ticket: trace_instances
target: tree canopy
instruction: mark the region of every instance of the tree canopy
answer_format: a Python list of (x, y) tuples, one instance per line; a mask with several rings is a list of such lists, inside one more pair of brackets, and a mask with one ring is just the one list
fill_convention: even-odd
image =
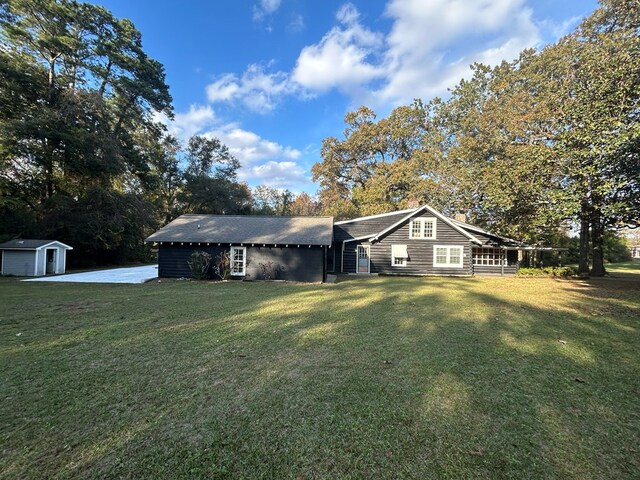
[(637, 119), (640, 111), (640, 6), (634, 0), (607, 0), (572, 33), (539, 51), (524, 50), (517, 60), (492, 67), (475, 63), (472, 76), (452, 89), (447, 100), (437, 98), (425, 104), (417, 99), (412, 105), (396, 107), (387, 118), (377, 120), (373, 111), (365, 106), (345, 116), (346, 129), (342, 140), (330, 136), (323, 142), (322, 161), (313, 166), (314, 179), (320, 183), (320, 196), (325, 212), (341, 217), (377, 213), (427, 202), (447, 213), (465, 213), (472, 221), (508, 236), (534, 243), (548, 243), (578, 225), (581, 239), (580, 271), (587, 274), (589, 255), (592, 259), (591, 274), (604, 275), (603, 248), (606, 229), (640, 226), (640, 124)]
[(5, 239), (18, 236), (56, 238), (73, 245), (75, 258), (98, 262), (115, 262), (139, 258), (144, 252), (143, 240), (151, 231), (180, 213), (191, 211), (218, 213), (236, 212), (246, 208), (251, 196), (247, 186), (237, 181), (238, 162), (218, 139), (193, 137), (185, 148), (153, 119), (161, 113), (172, 119), (172, 101), (162, 65), (144, 52), (140, 33), (129, 20), (116, 18), (103, 7), (67, 0), (9, 0), (0, 3), (0, 236)]

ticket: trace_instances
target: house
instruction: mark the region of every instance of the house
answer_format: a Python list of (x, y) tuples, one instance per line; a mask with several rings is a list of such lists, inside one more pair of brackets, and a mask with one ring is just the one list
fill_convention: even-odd
[(66, 254), (67, 250), (72, 250), (72, 247), (58, 241), (46, 240), (24, 239), (16, 239), (0, 244), (1, 258), (0, 275), (6, 275), (29, 276), (40, 276), (50, 274), (60, 274), (65, 273), (66, 263)]
[(464, 276), (493, 274), (498, 275), (514, 275), (518, 267), (518, 250), (524, 250), (528, 248), (511, 239), (499, 236), (461, 221), (447, 217), (428, 205), (417, 208), (335, 222), (332, 247), (329, 251), (328, 272), (355, 274), (440, 275), (453, 275)]
[(634, 245), (630, 247), (630, 251), (632, 259), (635, 261), (636, 261), (640, 260), (640, 245)]
[(305, 282), (321, 282), (326, 280), (326, 268), (327, 252), (332, 243), (333, 217), (285, 217), (188, 214), (180, 216), (145, 240), (158, 245), (158, 276), (171, 278), (190, 277), (191, 273), (188, 263), (193, 251), (204, 251), (215, 257), (224, 252), (229, 253), (231, 262), (230, 277), (237, 279), (262, 279), (266, 268), (272, 272), (271, 278)]

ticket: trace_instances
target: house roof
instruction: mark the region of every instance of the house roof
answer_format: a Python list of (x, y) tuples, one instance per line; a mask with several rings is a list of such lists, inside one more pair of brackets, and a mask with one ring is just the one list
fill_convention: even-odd
[(465, 223), (454, 219), (450, 219), (453, 223), (457, 225), (466, 230), (478, 233), (482, 236), (486, 237), (489, 242), (495, 243), (496, 241), (499, 243), (510, 246), (518, 246), (522, 245), (522, 243), (510, 238), (498, 235), (476, 226)]
[(72, 250), (73, 248), (61, 242), (52, 240), (26, 239), (15, 239), (0, 244), (0, 250), (37, 250), (50, 245), (54, 244), (68, 250)]
[(428, 205), (424, 205), (417, 208), (412, 211), (406, 216), (370, 238), (371, 241), (376, 241), (390, 231), (401, 225), (417, 214), (423, 211), (426, 211), (438, 218), (477, 244), (483, 243), (470, 233), (453, 223), (452, 219), (446, 217), (436, 210)]
[[(343, 242), (350, 242), (363, 240), (376, 241), (394, 229), (410, 220), (413, 217), (423, 212), (427, 212), (436, 217), (478, 245), (497, 244), (508, 246), (521, 246), (522, 244), (512, 239), (500, 236), (478, 227), (445, 216), (429, 205), (424, 205), (413, 209), (403, 210), (342, 221), (334, 224), (343, 229), (359, 223), (364, 223), (368, 220), (395, 215), (404, 214), (383, 229), (371, 230), (364, 229), (364, 231), (358, 229), (356, 235), (349, 238), (344, 238)], [(356, 231), (354, 228), (349, 228), (349, 232)]]
[(372, 215), (339, 221), (334, 223), (336, 225), (340, 225), (352, 223), (367, 220), (373, 219), (402, 214), (413, 212), (417, 209), (412, 208), (411, 209), (399, 210), (380, 214), (376, 214)]
[(187, 214), (179, 217), (147, 238), (144, 242), (190, 242), (264, 244), (279, 244), (330, 245), (333, 237), (333, 217), (291, 217), (235, 215), (221, 215)]

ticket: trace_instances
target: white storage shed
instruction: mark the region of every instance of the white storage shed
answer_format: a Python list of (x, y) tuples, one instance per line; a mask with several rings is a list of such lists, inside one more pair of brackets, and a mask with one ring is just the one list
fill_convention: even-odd
[(58, 241), (47, 240), (17, 239), (0, 244), (0, 251), (2, 252), (0, 274), (5, 275), (28, 276), (39, 276), (51, 274), (60, 274), (65, 273), (66, 261), (66, 250), (72, 250), (72, 247)]

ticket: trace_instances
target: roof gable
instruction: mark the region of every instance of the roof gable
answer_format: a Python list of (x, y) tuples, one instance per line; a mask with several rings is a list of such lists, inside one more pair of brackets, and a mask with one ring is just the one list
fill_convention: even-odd
[(333, 217), (283, 217), (267, 216), (190, 214), (180, 216), (146, 239), (145, 242), (179, 242), (265, 244), (279, 244), (330, 245), (333, 237)]
[(376, 241), (391, 231), (409, 221), (410, 219), (423, 212), (428, 212), (466, 237), (475, 243), (482, 244), (482, 242), (473, 235), (456, 224), (450, 219), (428, 205), (424, 205), (413, 210), (407, 215), (370, 238), (369, 241)]

